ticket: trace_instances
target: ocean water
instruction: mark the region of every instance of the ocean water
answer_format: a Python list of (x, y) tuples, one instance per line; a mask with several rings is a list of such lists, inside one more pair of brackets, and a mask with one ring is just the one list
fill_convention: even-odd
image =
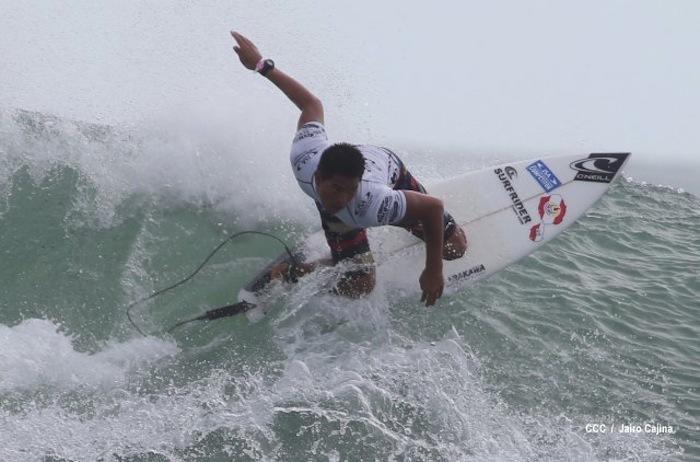
[[(700, 198), (676, 188), (623, 178), (575, 225), (547, 246), (487, 280), (470, 286), (427, 310), (416, 297), (401, 297), (390, 287), (379, 286), (369, 298), (353, 301), (323, 294), (319, 274), (290, 287), (278, 285), (272, 289), (273, 310), (259, 323), (250, 324), (244, 316), (184, 326), (170, 335), (163, 333), (173, 323), (235, 300), (236, 292), (257, 269), (282, 250), (276, 242), (250, 235), (227, 246), (192, 281), (132, 311), (136, 322), (151, 335), (142, 337), (130, 325), (124, 309), (130, 303), (189, 275), (214, 247), (232, 233), (248, 229), (271, 231), (293, 245), (318, 226), (314, 209), (291, 181), (285, 154), (257, 152), (243, 140), (229, 145), (162, 127), (128, 130), (68, 121), (37, 113), (2, 109), (0, 119), (0, 461), (212, 461), (245, 460), (418, 461), (639, 461), (700, 460)], [(405, 158), (428, 183), (465, 168), (475, 168), (503, 159), (432, 158), (409, 152)]]

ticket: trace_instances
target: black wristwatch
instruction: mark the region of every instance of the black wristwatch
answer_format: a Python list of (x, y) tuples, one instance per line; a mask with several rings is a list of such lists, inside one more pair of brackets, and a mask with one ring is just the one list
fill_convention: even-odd
[(275, 65), (273, 60), (271, 59), (262, 59), (264, 60), (260, 60), (256, 66), (256, 72), (260, 73), (261, 75), (266, 76), (268, 72), (274, 69)]

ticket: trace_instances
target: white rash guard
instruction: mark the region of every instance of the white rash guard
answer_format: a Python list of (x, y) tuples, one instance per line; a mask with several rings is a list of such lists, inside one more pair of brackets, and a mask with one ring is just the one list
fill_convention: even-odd
[[(345, 224), (355, 228), (364, 228), (398, 223), (404, 218), (406, 211), (406, 199), (404, 193), (392, 188), (400, 174), (399, 162), (394, 154), (383, 148), (370, 145), (356, 145), (365, 159), (365, 170), (355, 195), (343, 210), (334, 215)], [(329, 142), (324, 126), (318, 122), (308, 122), (296, 134), (293, 141), (290, 158), (294, 174), (302, 190), (322, 207), (315, 183), (314, 174), (317, 169), (323, 151), (334, 143)]]

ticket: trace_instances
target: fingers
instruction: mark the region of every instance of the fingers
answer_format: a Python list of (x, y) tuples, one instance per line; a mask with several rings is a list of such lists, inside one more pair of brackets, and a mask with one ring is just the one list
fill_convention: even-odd
[(432, 297), (428, 300), (429, 304), (426, 306), (433, 306), (438, 298), (439, 298), (439, 294), (436, 292), (435, 291), (432, 295)]
[(231, 34), (236, 41), (237, 41), (239, 45), (245, 45), (250, 47), (254, 47), (253, 43), (247, 38), (239, 33), (235, 31), (231, 31)]
[(237, 47), (233, 47), (235, 51), (238, 47), (237, 54), (240, 50), (241, 46), (247, 46), (248, 44), (247, 39), (238, 33), (234, 31), (230, 31), (232, 36), (236, 41), (238, 45)]
[(233, 49), (246, 69), (254, 70), (256, 65), (261, 59), (260, 53), (255, 45), (248, 39), (246, 37), (235, 31), (231, 30), (230, 33), (236, 43), (233, 48)]
[(231, 32), (234, 38), (239, 42), (245, 42), (246, 40), (246, 38), (241, 34), (235, 31), (233, 31)]
[(433, 306), (437, 300), (442, 297), (444, 286), (441, 286), (438, 290), (434, 291), (423, 291), (422, 293), (421, 302), (425, 302), (425, 306)]

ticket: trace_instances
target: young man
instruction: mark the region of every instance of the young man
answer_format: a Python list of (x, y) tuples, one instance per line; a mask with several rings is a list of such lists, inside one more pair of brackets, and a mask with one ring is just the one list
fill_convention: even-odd
[[(442, 201), (427, 194), (421, 184), (410, 174), (396, 154), (385, 148), (369, 145), (333, 144), (328, 141), (324, 126), (323, 103), (302, 85), (275, 67), (273, 60), (264, 59), (254, 44), (240, 33), (230, 32), (237, 43), (234, 49), (243, 65), (248, 69), (257, 71), (273, 83), (301, 110), (290, 158), (295, 176), (302, 190), (314, 200), (321, 216), (322, 224), (332, 254), (333, 264), (345, 259), (362, 264), (362, 269), (346, 273), (335, 289), (341, 294), (356, 297), (369, 293), (375, 286), (375, 268), (365, 229), (372, 226), (393, 225), (402, 227), (424, 240), (426, 247), (426, 265), (419, 279), (423, 300), (428, 307), (441, 297), (444, 285), (442, 259), (457, 259), (465, 253), (467, 244), (464, 232), (444, 209)], [(314, 270), (320, 261), (301, 264), (297, 275), (302, 275)], [(288, 270), (288, 263), (282, 263), (273, 269), (273, 277), (279, 277)]]

